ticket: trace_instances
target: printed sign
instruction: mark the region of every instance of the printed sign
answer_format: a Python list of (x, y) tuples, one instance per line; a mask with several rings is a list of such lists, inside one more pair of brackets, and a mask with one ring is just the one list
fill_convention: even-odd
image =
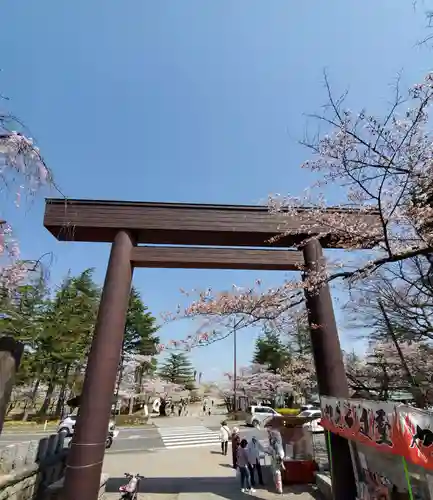
[(433, 414), (412, 407), (391, 402), (360, 400), (352, 399), (348, 400), (328, 397), (321, 397), (322, 418), (321, 425), (329, 431), (373, 447), (381, 451), (403, 456), (414, 464), (433, 470)]
[(433, 413), (406, 406), (402, 406), (398, 408), (399, 424), (402, 440), (406, 446), (406, 452), (404, 455), (408, 460), (423, 467), (433, 469)]

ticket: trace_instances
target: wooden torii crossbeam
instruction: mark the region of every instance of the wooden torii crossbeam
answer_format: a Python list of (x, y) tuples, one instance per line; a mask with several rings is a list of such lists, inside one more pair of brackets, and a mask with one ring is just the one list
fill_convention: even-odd
[[(97, 500), (107, 431), (124, 331), (125, 321), (134, 267), (145, 267), (273, 270), (296, 271), (303, 270), (307, 275), (318, 271), (324, 261), (322, 248), (338, 248), (338, 242), (330, 235), (319, 240), (310, 238), (300, 251), (296, 249), (310, 235), (308, 231), (300, 235), (300, 220), (281, 215), (271, 215), (265, 206), (250, 206), (53, 199), (46, 199), (44, 225), (59, 241), (106, 242), (112, 245), (93, 341), (88, 361), (79, 414), (72, 442), (65, 482), (65, 500)], [(348, 388), (329, 288), (326, 284), (316, 294), (305, 293), (310, 325), (316, 325), (310, 332), (320, 395), (348, 397)], [(356, 490), (348, 441), (332, 433), (331, 438), (332, 451), (333, 493), (336, 500), (355, 500)], [(347, 214), (348, 223), (359, 222), (377, 224), (377, 214), (367, 214), (350, 210)], [(271, 245), (268, 240), (281, 233), (282, 226), (286, 235)], [(315, 228), (318, 233), (326, 233), (325, 229)], [(333, 207), (330, 211), (342, 211)]]

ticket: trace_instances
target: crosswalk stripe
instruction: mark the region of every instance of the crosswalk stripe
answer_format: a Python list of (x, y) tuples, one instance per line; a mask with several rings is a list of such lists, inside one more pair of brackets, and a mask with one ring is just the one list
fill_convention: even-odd
[(193, 444), (185, 444), (181, 445), (167, 446), (166, 448), (170, 449), (174, 449), (193, 448), (199, 447), (214, 446), (218, 444), (219, 443), (197, 443)]
[(219, 439), (219, 436), (214, 434), (209, 434), (205, 435), (201, 434), (202, 435), (197, 435), (175, 436), (161, 436), (163, 440), (168, 442), (173, 441), (197, 440), (202, 440)]
[(167, 428), (159, 427), (158, 429), (159, 433), (164, 434), (170, 434), (187, 433), (191, 433), (204, 431), (206, 431), (210, 430), (203, 426), (198, 426), (200, 427), (187, 427), (171, 428)]
[(172, 428), (157, 428), (165, 448), (170, 449), (188, 448), (219, 445), (220, 441), (219, 432), (211, 430), (203, 426), (193, 426), (195, 427)]
[(186, 432), (178, 433), (180, 432), (174, 433), (160, 433), (160, 435), (165, 437), (176, 436), (188, 436), (193, 435), (191, 436), (198, 435), (196, 436), (201, 435), (215, 434), (216, 433), (208, 430), (202, 430), (200, 431), (194, 432), (190, 432), (184, 433)]
[(175, 444), (177, 443), (198, 442), (207, 442), (212, 441), (221, 442), (218, 436), (195, 437), (190, 436), (192, 437), (181, 438), (183, 437), (168, 439), (164, 439), (162, 440), (166, 443), (171, 443)]

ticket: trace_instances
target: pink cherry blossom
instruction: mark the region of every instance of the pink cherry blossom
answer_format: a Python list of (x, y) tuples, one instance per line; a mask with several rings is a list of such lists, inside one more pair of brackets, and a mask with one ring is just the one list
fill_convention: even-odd
[[(433, 97), (433, 75), (429, 72), (422, 82), (412, 87), (403, 95), (397, 85), (394, 99), (388, 114), (381, 118), (364, 110), (357, 112), (344, 108), (344, 99), (335, 99), (326, 78), (329, 102), (324, 115), (314, 115), (313, 118), (326, 125), (329, 133), (313, 142), (304, 142), (313, 156), (301, 166), (319, 175), (319, 181), (301, 196), (270, 196), (269, 211), (283, 221), (280, 225), (280, 233), (271, 242), (295, 232), (305, 235), (304, 242), (313, 237), (331, 239), (337, 246), (349, 249), (357, 248), (366, 250), (351, 255), (351, 259), (329, 262), (303, 280), (298, 278), (287, 281), (274, 289), (262, 290), (259, 282), (246, 289), (234, 286), (229, 290), (222, 292), (207, 289), (184, 293), (191, 302), (184, 308), (179, 306), (175, 314), (168, 315), (167, 319), (202, 317), (206, 320), (203, 328), (209, 332), (209, 342), (223, 338), (230, 333), (234, 317), (241, 328), (260, 322), (270, 322), (282, 330), (290, 331), (293, 313), (303, 301), (305, 288), (312, 294), (325, 283), (340, 278), (348, 280), (349, 284), (367, 279), (390, 263), (433, 252), (433, 140), (429, 118), (429, 113)], [(341, 199), (339, 204), (330, 210), (325, 191), (330, 184), (341, 187)], [(375, 222), (354, 217), (352, 212), (368, 215), (376, 214)], [(200, 338), (193, 336), (190, 346), (200, 345)], [(298, 229), (294, 231), (292, 223), (296, 219)]]
[[(44, 185), (52, 185), (52, 177), (39, 150), (35, 145), (32, 139), (18, 132), (11, 131), (6, 127), (11, 118), (9, 115), (0, 114), (0, 176), (6, 189), (13, 192), (16, 185), (17, 198), (15, 203), (18, 207), (24, 188), (31, 196)], [(35, 262), (25, 262), (20, 260), (20, 252), (18, 243), (12, 236), (11, 226), (3, 221), (0, 225), (0, 287), (5, 291), (11, 291), (26, 278), (29, 272), (36, 268)]]
[(286, 380), (290, 381), (296, 393), (307, 396), (316, 391), (317, 385), (317, 381), (315, 367), (312, 355), (310, 354), (298, 354), (291, 357), (284, 369), (282, 370), (282, 374)]
[[(279, 394), (292, 392), (293, 388), (292, 384), (286, 381), (281, 374), (275, 374), (268, 371), (265, 366), (253, 364), (252, 366), (240, 369), (240, 373), (236, 377), (236, 391), (238, 395), (243, 395), (250, 398), (274, 399)], [(224, 396), (229, 396), (234, 394), (234, 379), (233, 374), (227, 372), (226, 376), (229, 383), (222, 386), (221, 389)]]
[(403, 359), (402, 360), (393, 341), (372, 341), (365, 356), (346, 356), (346, 368), (350, 387), (355, 390), (371, 391), (379, 397), (387, 399), (391, 391), (405, 391), (414, 393), (415, 401), (421, 393), (426, 403), (433, 400), (432, 386), (433, 378), (433, 349), (430, 344), (422, 342), (398, 342)]
[[(334, 98), (326, 79), (329, 101), (326, 115), (315, 115), (314, 118), (326, 124), (330, 131), (316, 142), (306, 143), (314, 156), (302, 166), (322, 176), (319, 182), (301, 198), (290, 196), (269, 198), (270, 211), (287, 218), (287, 227), (277, 239), (294, 230), (289, 221), (295, 218), (302, 223), (298, 232), (317, 237), (330, 236), (343, 248), (376, 248), (376, 252), (357, 264), (354, 269), (335, 273), (335, 277), (353, 278), (364, 278), (389, 262), (401, 260), (415, 255), (429, 253), (432, 249), (433, 206), (431, 202), (433, 191), (433, 143), (429, 125), (429, 111), (433, 97), (433, 76), (429, 72), (423, 82), (409, 89), (406, 96), (402, 95), (397, 86), (394, 100), (389, 113), (382, 118), (363, 111), (356, 113), (343, 107), (344, 101)], [(323, 189), (330, 184), (341, 186), (342, 202), (333, 210), (325, 210), (327, 205)], [(378, 212), (377, 224), (371, 224), (350, 216), (348, 208), (367, 213)]]
[(123, 395), (129, 398), (137, 397), (138, 395), (145, 400), (149, 398), (158, 396), (165, 397), (174, 393), (179, 392), (184, 389), (180, 385), (164, 381), (158, 377), (153, 377), (153, 376), (145, 378), (140, 382), (137, 372), (142, 363), (149, 361), (149, 356), (135, 355), (127, 358), (123, 366), (119, 390), (119, 394)]

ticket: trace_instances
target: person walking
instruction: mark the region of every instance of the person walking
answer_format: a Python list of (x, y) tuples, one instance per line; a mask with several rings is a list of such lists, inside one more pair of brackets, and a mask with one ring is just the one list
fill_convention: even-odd
[(232, 431), (231, 441), (232, 443), (232, 453), (233, 469), (237, 469), (237, 452), (240, 445), (240, 441), (239, 430), (237, 427), (234, 427)]
[(228, 443), (230, 435), (230, 430), (228, 426), (226, 420), (221, 423), (220, 433), (221, 447), (221, 451), (224, 456), (226, 456), (228, 451)]
[(251, 485), (254, 487), (256, 483), (255, 479), (255, 475), (256, 471), (259, 484), (262, 486), (264, 485), (261, 465), (260, 462), (260, 458), (261, 454), (266, 453), (264, 448), (259, 441), (255, 436), (253, 436), (248, 446), (249, 462), (249, 469), (251, 477)]
[(273, 473), (275, 488), (276, 486), (277, 493), (281, 494), (283, 493), (282, 482), (282, 472), (285, 468), (283, 458), (284, 460), (284, 454), (281, 434), (278, 430), (268, 427), (269, 444), (269, 448), (271, 456), (271, 469)]
[(244, 492), (254, 493), (256, 491), (252, 488), (251, 483), (249, 469), (249, 459), (247, 447), (248, 447), (248, 443), (246, 439), (242, 439), (238, 448), (237, 453), (237, 464), (239, 468), (240, 473), (241, 487), (241, 491)]

